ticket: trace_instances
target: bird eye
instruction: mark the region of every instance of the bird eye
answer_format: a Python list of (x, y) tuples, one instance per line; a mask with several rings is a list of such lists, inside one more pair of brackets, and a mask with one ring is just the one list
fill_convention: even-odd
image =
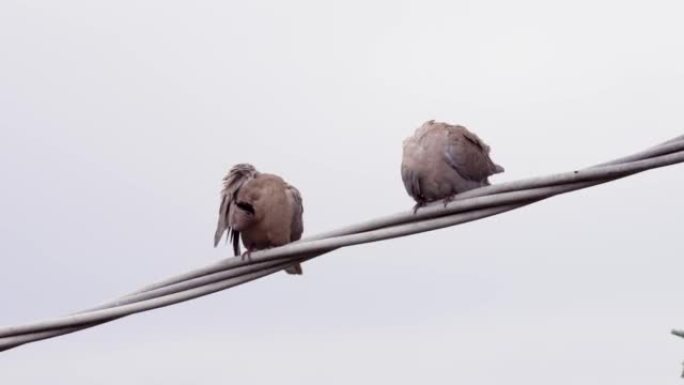
[(241, 209), (248, 212), (253, 215), (255, 214), (255, 212), (254, 208), (251, 204), (244, 202), (237, 202), (236, 205)]

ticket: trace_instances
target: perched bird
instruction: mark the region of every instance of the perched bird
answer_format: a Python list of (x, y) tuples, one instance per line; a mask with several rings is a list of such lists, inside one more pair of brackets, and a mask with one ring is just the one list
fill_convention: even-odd
[[(249, 256), (252, 251), (283, 245), (300, 239), (303, 231), (302, 215), (303, 211), (302, 199), (298, 190), (276, 175), (258, 172), (251, 164), (236, 164), (223, 179), (223, 188), (221, 194), (221, 202), (217, 227), (214, 238), (214, 246), (217, 246), (224, 233), (229, 232), (229, 238), (232, 243), (235, 256), (240, 255), (239, 237), (243, 238), (242, 242), (246, 249), (245, 255)], [(300, 263), (286, 268), (289, 274), (302, 274)]]
[(416, 130), (414, 134), (403, 142), (403, 158), (401, 168), (402, 178), (407, 192), (417, 203), (414, 207), (414, 212), (425, 203), (443, 199), (445, 205), (452, 199), (453, 195), (482, 186), (489, 185), (488, 176), (502, 172), (504, 168), (494, 163), (489, 156), (490, 148), (477, 136), (462, 126), (436, 122), (432, 120), (425, 123)]

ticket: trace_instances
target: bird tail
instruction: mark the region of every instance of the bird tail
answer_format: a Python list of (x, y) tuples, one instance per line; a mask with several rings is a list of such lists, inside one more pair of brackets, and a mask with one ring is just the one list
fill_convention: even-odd
[(297, 264), (285, 268), (285, 270), (288, 274), (297, 275), (301, 275), (303, 274), (303, 270), (302, 269), (301, 264), (297, 263)]

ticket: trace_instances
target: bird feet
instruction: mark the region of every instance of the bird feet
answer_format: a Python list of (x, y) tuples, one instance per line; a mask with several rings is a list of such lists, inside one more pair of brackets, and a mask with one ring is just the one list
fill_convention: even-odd
[(454, 195), (452, 195), (448, 197), (443, 199), (444, 208), (446, 208), (448, 204), (454, 200)]
[(426, 202), (422, 201), (418, 201), (413, 207), (413, 214), (415, 215), (417, 213), (418, 209), (425, 206), (426, 204)]

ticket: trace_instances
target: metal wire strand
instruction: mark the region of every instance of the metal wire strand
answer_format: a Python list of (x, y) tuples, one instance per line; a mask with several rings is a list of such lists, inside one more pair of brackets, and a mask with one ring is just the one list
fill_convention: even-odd
[(498, 184), (473, 190), (457, 195), (454, 200), (445, 206), (440, 202), (428, 206), (415, 213), (409, 211), (375, 219), (311, 237), (281, 247), (255, 252), (250, 259), (230, 258), (156, 283), (115, 300), (87, 310), (64, 317), (21, 325), (0, 328), (0, 352), (26, 343), (63, 335), (94, 326), (136, 313), (171, 305), (230, 288), (277, 272), (295, 263), (303, 262), (342, 247), (390, 239), (461, 224), (506, 212), (557, 195), (600, 184), (648, 170), (684, 162), (684, 136), (679, 136), (662, 144), (632, 155), (584, 169), (565, 173)]

